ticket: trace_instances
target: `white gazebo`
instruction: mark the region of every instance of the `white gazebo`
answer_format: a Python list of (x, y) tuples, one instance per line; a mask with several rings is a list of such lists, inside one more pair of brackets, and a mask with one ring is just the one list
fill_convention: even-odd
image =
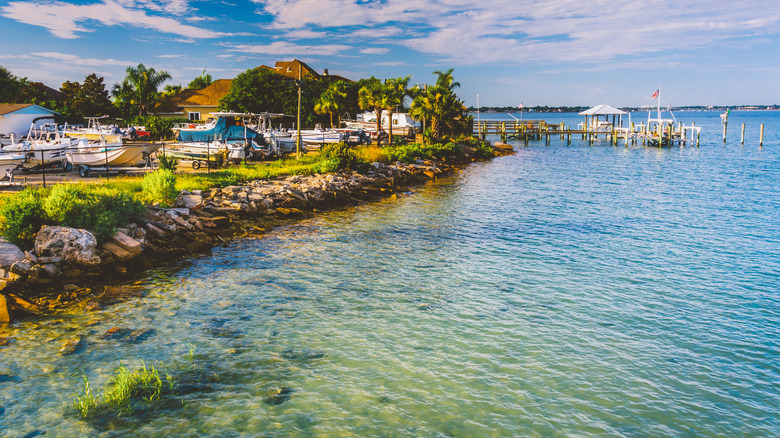
[[(625, 115), (629, 113), (608, 105), (602, 104), (603, 105), (598, 105), (580, 113), (578, 115), (586, 115), (585, 130), (604, 131), (610, 131), (614, 128), (622, 125), (622, 115)], [(612, 120), (610, 122), (610, 116), (612, 116)], [(599, 119), (603, 116), (604, 120)]]

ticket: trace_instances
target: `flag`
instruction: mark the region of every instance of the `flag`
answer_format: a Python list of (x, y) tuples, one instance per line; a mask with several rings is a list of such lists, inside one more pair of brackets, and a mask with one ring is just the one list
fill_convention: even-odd
[(519, 109), (523, 109), (523, 104), (522, 102), (519, 106)]
[(658, 89), (652, 94), (651, 99), (655, 99), (658, 98), (660, 91), (660, 87), (659, 89)]

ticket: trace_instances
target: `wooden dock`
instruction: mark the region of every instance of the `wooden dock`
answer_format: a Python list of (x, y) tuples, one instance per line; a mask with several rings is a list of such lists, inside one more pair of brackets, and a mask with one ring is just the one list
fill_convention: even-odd
[(481, 121), (473, 125), (473, 134), (484, 140), (487, 135), (497, 135), (505, 142), (509, 139), (520, 139), (526, 142), (530, 140), (544, 140), (548, 145), (551, 137), (559, 136), (563, 140), (570, 144), (572, 135), (579, 136), (590, 144), (601, 136), (616, 145), (620, 142), (636, 144), (640, 141), (644, 145), (661, 146), (682, 145), (693, 142), (698, 148), (700, 133), (700, 128), (695, 126), (675, 125), (670, 124), (660, 129), (650, 130), (643, 124), (626, 128), (619, 127), (603, 129), (588, 129), (582, 123), (575, 130), (562, 124), (550, 124), (542, 120), (519, 120), (517, 121)]

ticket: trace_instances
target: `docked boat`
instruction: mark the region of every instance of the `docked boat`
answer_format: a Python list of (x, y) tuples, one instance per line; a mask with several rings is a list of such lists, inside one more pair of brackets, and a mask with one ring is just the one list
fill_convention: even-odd
[(25, 169), (30, 169), (39, 167), (45, 165), (61, 165), (66, 168), (68, 167), (65, 153), (67, 149), (73, 146), (76, 140), (66, 137), (61, 136), (55, 125), (45, 124), (37, 128), (33, 123), (25, 139), (3, 147), (0, 151), (13, 153), (26, 154), (28, 158), (21, 166)]
[(112, 144), (104, 142), (90, 142), (85, 139), (81, 139), (77, 144), (66, 151), (66, 159), (74, 166), (99, 167), (107, 166), (110, 167), (129, 167), (136, 166), (144, 161), (144, 154), (146, 147), (142, 145), (138, 146), (117, 144)]
[[(392, 113), (392, 129), (394, 135), (411, 136), (421, 131), (419, 122), (415, 120), (407, 113)], [(341, 122), (348, 128), (356, 131), (360, 129), (376, 137), (376, 125), (377, 127), (376, 113), (372, 112), (365, 112), (356, 116), (356, 120), (346, 120)], [(388, 111), (382, 111), (381, 122), (381, 129), (387, 132), (390, 130), (390, 123)]]
[(0, 180), (6, 179), (13, 180), (13, 172), (27, 160), (29, 154), (18, 152), (0, 152)]
[(114, 126), (105, 127), (100, 124), (100, 120), (108, 116), (103, 116), (99, 117), (85, 117), (88, 122), (87, 127), (76, 127), (65, 125), (61, 133), (65, 136), (78, 139), (85, 139), (95, 141), (100, 141), (104, 140), (108, 143), (121, 143), (123, 135), (122, 131)]
[[(344, 142), (346, 139), (345, 133), (335, 130), (331, 130), (323, 129), (319, 124), (312, 130), (300, 130), (301, 141), (307, 149), (318, 149), (324, 145)], [(292, 131), (291, 136), (294, 142), (297, 141), (298, 131)]]

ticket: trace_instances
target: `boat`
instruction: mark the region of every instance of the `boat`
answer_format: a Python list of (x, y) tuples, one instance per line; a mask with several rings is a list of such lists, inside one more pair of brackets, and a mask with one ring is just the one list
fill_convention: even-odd
[(28, 153), (16, 152), (0, 152), (0, 180), (8, 179), (13, 182), (14, 170), (24, 163), (28, 157)]
[(136, 166), (144, 161), (144, 154), (146, 147), (142, 145), (137, 146), (131, 145), (114, 144), (103, 142), (91, 142), (86, 139), (81, 139), (76, 145), (68, 149), (65, 154), (67, 159), (73, 166), (98, 167), (129, 167)]
[(87, 128), (81, 127), (77, 127), (65, 125), (62, 131), (62, 135), (69, 137), (78, 139), (97, 140), (104, 140), (109, 143), (121, 143), (123, 135), (122, 131), (113, 125), (106, 127), (100, 125), (100, 120), (109, 116), (102, 116), (98, 117), (85, 117), (88, 122)]
[[(340, 143), (346, 141), (346, 136), (344, 132), (333, 130), (323, 129), (320, 124), (317, 124), (314, 130), (301, 130), (300, 133), (302, 143), (308, 150), (319, 149), (322, 145), (329, 144)], [(296, 130), (291, 133), (291, 138), (295, 141), (297, 141), (298, 133)]]
[[(421, 131), (419, 122), (413, 119), (408, 113), (392, 113), (392, 127), (394, 135), (411, 136)], [(356, 130), (361, 129), (372, 136), (376, 136), (376, 125), (377, 127), (376, 113), (372, 112), (365, 112), (356, 116), (356, 120), (343, 120), (341, 123), (345, 125), (347, 129)], [(388, 111), (384, 110), (381, 117), (381, 129), (387, 132), (390, 128), (390, 124), (388, 120)]]
[(39, 127), (32, 123), (26, 138), (5, 146), (0, 149), (3, 153), (11, 153), (26, 154), (28, 158), (22, 165), (23, 170), (35, 168), (45, 165), (61, 165), (66, 168), (67, 163), (65, 151), (72, 146), (74, 140), (66, 137), (62, 137), (54, 124), (45, 124)]

